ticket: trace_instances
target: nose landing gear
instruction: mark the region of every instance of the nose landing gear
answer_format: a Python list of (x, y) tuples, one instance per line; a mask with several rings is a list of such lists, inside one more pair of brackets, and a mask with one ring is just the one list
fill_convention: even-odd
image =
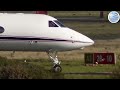
[(58, 60), (57, 55), (57, 51), (53, 51), (49, 50), (49, 52), (47, 52), (49, 57), (53, 62), (54, 66), (53, 64), (52, 71), (57, 72), (61, 72), (62, 70), (61, 66), (60, 65), (61, 62)]

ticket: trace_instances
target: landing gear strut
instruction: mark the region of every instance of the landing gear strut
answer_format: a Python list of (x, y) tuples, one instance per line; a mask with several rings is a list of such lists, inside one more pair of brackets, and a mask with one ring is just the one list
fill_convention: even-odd
[(61, 62), (58, 60), (57, 55), (57, 51), (53, 51), (49, 50), (51, 51), (47, 52), (49, 57), (53, 62), (53, 64), (52, 71), (57, 72), (61, 72), (62, 70), (61, 66), (60, 65)]

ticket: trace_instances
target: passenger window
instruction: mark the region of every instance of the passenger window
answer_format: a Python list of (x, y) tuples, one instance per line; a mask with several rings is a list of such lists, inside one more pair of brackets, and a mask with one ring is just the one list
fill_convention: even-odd
[(0, 26), (0, 33), (3, 33), (4, 32), (4, 28)]
[(58, 27), (53, 21), (49, 21), (49, 27)]

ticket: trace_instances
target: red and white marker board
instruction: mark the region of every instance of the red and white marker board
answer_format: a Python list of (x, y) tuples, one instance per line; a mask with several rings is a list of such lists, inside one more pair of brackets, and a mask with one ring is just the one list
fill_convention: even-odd
[(99, 64), (116, 64), (116, 58), (114, 53), (86, 53), (85, 56), (85, 63), (91, 63), (95, 64), (97, 62)]

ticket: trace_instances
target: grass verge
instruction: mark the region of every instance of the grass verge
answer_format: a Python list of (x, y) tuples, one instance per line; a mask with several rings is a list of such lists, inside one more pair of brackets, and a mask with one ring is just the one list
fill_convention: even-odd
[(23, 62), (21, 62), (18, 60), (9, 60), (5, 58), (1, 57), (0, 60), (0, 79), (64, 79), (64, 75), (61, 73), (54, 73), (49, 70), (48, 70), (43, 67), (39, 65), (32, 64)]

